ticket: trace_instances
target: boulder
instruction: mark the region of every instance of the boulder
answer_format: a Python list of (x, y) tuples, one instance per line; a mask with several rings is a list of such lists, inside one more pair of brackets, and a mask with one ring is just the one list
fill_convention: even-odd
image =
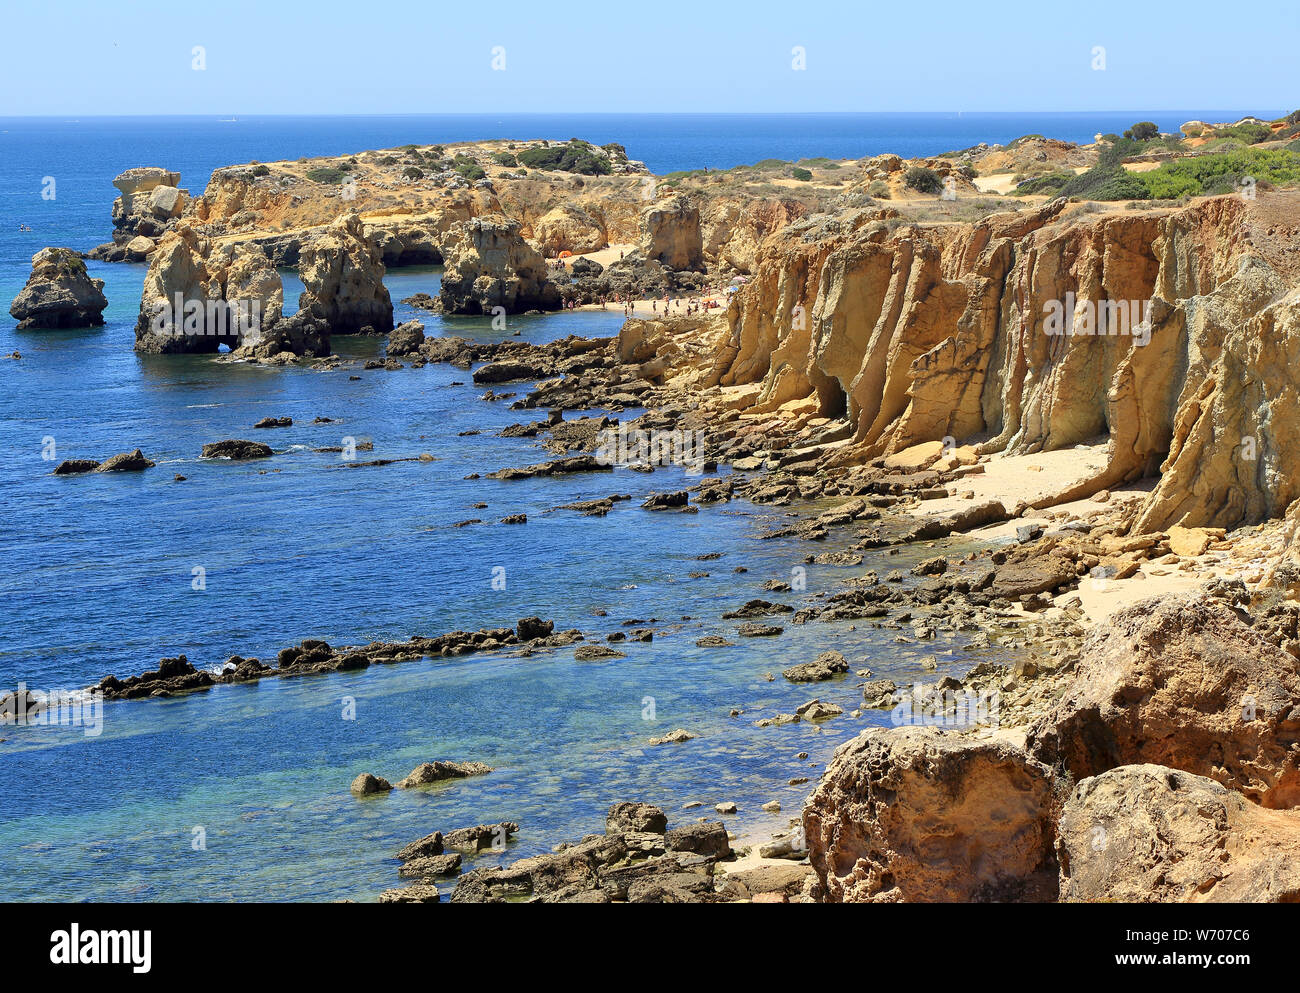
[(480, 825), (473, 827), (454, 830), (445, 835), (443, 841), (446, 846), (473, 854), (488, 849), (502, 847), (509, 841), (510, 836), (518, 832), (519, 826), (514, 822), (502, 822), (494, 825)]
[(829, 680), (838, 674), (847, 673), (850, 667), (844, 655), (835, 649), (821, 653), (813, 662), (798, 664), (783, 670), (782, 675), (791, 682), (808, 682)]
[(706, 822), (673, 829), (665, 833), (665, 847), (670, 852), (687, 852), (707, 857), (721, 859), (729, 858), (732, 854), (725, 825), (721, 822)]
[(830, 902), (915, 902), (1052, 901), (1057, 889), (1050, 814), (1051, 772), (1009, 737), (976, 738), (933, 727), (900, 727), (871, 729), (839, 747), (802, 815), (810, 861), (817, 873), (824, 898)]
[(1060, 870), (1060, 899), (1065, 902), (1150, 903), (1160, 902), (1219, 903), (1292, 903), (1300, 901), (1300, 811), (1263, 809), (1212, 779), (1154, 764), (1124, 765), (1080, 782), (1062, 808), (1056, 845)]
[(1270, 808), (1300, 805), (1300, 679), (1294, 658), (1259, 635), (1225, 602), (1191, 593), (1149, 599), (1117, 612), (1090, 633), (1081, 648), (1079, 665), (1064, 693), (1030, 731), (1033, 753), (1045, 762), (1062, 765), (1079, 781), (1118, 766), (1155, 763), (1210, 778)]
[(396, 784), (398, 789), (408, 789), (449, 779), (462, 778), (486, 774), (493, 771), (492, 767), (480, 762), (472, 762), (464, 763), (435, 761), (422, 764), (414, 769), (403, 779)]
[(522, 618), (517, 622), (516, 629), (517, 638), (522, 642), (550, 636), (554, 629), (554, 622), (549, 620), (545, 621), (533, 615), (532, 617)]
[(607, 833), (622, 832), (645, 832), (664, 834), (667, 828), (667, 817), (661, 809), (646, 803), (625, 801), (613, 804), (607, 813), (605, 827)]
[(273, 454), (271, 448), (263, 443), (237, 439), (229, 439), (203, 445), (201, 454), (203, 458), (223, 458), (233, 460), (245, 460), (269, 457)]
[(91, 472), (100, 465), (100, 461), (87, 459), (63, 460), (53, 471), (57, 475), (80, 474)]
[(363, 796), (390, 791), (393, 787), (387, 780), (369, 773), (364, 773), (355, 778), (350, 787), (350, 793), (359, 796)]
[(94, 470), (97, 473), (127, 471), (138, 471), (153, 467), (157, 464), (150, 460), (137, 448), (131, 452), (118, 454), (111, 457), (98, 465)]
[(387, 356), (394, 356), (417, 355), (425, 339), (424, 326), (420, 321), (408, 321), (394, 328), (389, 337), (386, 349)]
[(102, 313), (108, 303), (103, 291), (104, 281), (89, 277), (83, 260), (75, 251), (64, 248), (45, 248), (32, 257), (32, 270), (24, 287), (12, 302), (9, 312), (18, 322), (18, 329), (52, 329), (97, 326), (104, 324)]

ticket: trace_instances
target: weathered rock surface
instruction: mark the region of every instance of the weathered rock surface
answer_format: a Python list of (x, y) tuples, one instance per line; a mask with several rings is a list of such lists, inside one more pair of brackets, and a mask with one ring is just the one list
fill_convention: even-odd
[(103, 292), (104, 280), (91, 279), (81, 258), (75, 251), (63, 248), (45, 248), (32, 257), (32, 270), (24, 287), (14, 299), (9, 309), (11, 316), (18, 320), (18, 329), (52, 329), (97, 326), (103, 324), (102, 312), (108, 304)]
[(223, 344), (233, 349), (243, 344), (255, 344), (282, 319), (283, 291), (279, 275), (261, 252), (242, 246), (218, 248), (183, 222), (161, 240), (152, 256), (144, 284), (136, 330), (135, 350), (154, 353), (216, 353)]
[(381, 253), (373, 238), (367, 235), (359, 215), (351, 212), (336, 219), (323, 232), (302, 247), (299, 258), (299, 274), (305, 288), (299, 299), (299, 309), (324, 322), (333, 334), (355, 334), (369, 327), (372, 333), (385, 334), (393, 330), (393, 310), (390, 296), (383, 282), (385, 268)]
[(799, 664), (783, 670), (782, 675), (791, 682), (808, 682), (829, 680), (838, 674), (847, 673), (850, 667), (843, 654), (835, 650), (829, 650), (822, 653), (812, 662)]
[(233, 460), (245, 460), (270, 457), (273, 453), (269, 446), (259, 442), (237, 439), (229, 439), (203, 445), (201, 455), (205, 458), (221, 458)]
[(558, 289), (550, 279), (544, 259), (522, 238), (520, 223), (500, 215), (486, 215), (460, 223), (452, 229), (443, 245), (445, 267), (441, 282), (440, 297), (445, 312), (466, 314), (491, 314), (496, 307), (504, 308), (504, 313), (519, 313), (530, 309), (555, 310), (560, 298)]
[[(1267, 235), (1300, 205), (1300, 193), (1287, 192), (1254, 202), (1238, 197), (1208, 198), (1178, 210), (1083, 215), (1061, 200), (1030, 210), (992, 214), (971, 225), (888, 227), (881, 211), (809, 216), (790, 225), (758, 258), (752, 281), (737, 294), (727, 315), (732, 339), (718, 354), (718, 381), (748, 413), (773, 413), (793, 403), (810, 403), (818, 416), (846, 418), (853, 443), (826, 457), (830, 465), (845, 465), (945, 438), (987, 437), (978, 451), (1023, 453), (1060, 448), (1109, 436), (1109, 459), (1101, 471), (1054, 494), (1045, 503), (1075, 499), (1160, 471), (1160, 479), (1131, 525), (1136, 534), (1178, 525), (1228, 526), (1280, 515), (1300, 496), (1300, 479), (1284, 455), (1300, 438), (1300, 393), (1286, 358), (1300, 329), (1300, 290), (1282, 242)], [(1074, 306), (1078, 332), (1087, 308), (1105, 304), (1106, 333), (1050, 334), (1049, 316), (1063, 301)]]
[(364, 773), (357, 776), (351, 784), (350, 791), (353, 795), (364, 796), (391, 791), (392, 786), (387, 780), (369, 773)]
[(641, 220), (643, 232), (642, 249), (647, 257), (655, 260), (672, 270), (698, 269), (703, 265), (703, 245), (700, 224), (700, 210), (685, 195), (678, 195), (651, 205), (642, 212)]
[(492, 772), (492, 767), (480, 762), (470, 762), (464, 763), (454, 762), (435, 761), (422, 764), (414, 769), (403, 779), (396, 784), (398, 789), (408, 789), (446, 780), (482, 775)]
[(1060, 899), (1067, 902), (1157, 902), (1292, 903), (1300, 901), (1300, 812), (1263, 809), (1211, 779), (1153, 764), (1123, 765), (1079, 783), (1061, 810), (1057, 848), (1060, 871)]
[(119, 174), (112, 183), (120, 192), (112, 207), (113, 241), (97, 247), (91, 257), (113, 262), (141, 262), (151, 253), (158, 239), (174, 227), (190, 202), (188, 191), (179, 188), (180, 173), (156, 167), (136, 167)]
[(1051, 786), (1051, 771), (1009, 740), (972, 738), (931, 727), (871, 729), (839, 747), (802, 815), (811, 863), (818, 874), (824, 899), (833, 902), (898, 902), (1051, 901), (1056, 897), (1056, 873), (1051, 846), (1053, 831), (1047, 807)]
[(1211, 778), (1270, 808), (1300, 805), (1300, 678), (1294, 657), (1262, 638), (1221, 601), (1187, 594), (1143, 601), (1116, 613), (1086, 638), (1077, 669), (1063, 696), (1030, 732), (1034, 752), (1046, 762), (1063, 764), (1078, 781), (1117, 766), (1144, 763), (1163, 765)]
[(582, 208), (571, 204), (561, 204), (544, 213), (533, 225), (532, 242), (545, 256), (556, 257), (563, 251), (579, 254), (597, 251), (606, 245), (606, 235), (599, 223)]

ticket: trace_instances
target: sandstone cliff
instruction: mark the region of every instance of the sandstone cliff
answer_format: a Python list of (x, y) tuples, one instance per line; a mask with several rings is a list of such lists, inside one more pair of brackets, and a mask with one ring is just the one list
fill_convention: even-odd
[(257, 338), (281, 319), (283, 292), (279, 275), (264, 256), (255, 249), (228, 246), (219, 249), (183, 222), (161, 240), (151, 258), (144, 284), (135, 340), (136, 351), (160, 353), (216, 353), (223, 345), (234, 348)]
[(533, 309), (557, 309), (560, 291), (550, 279), (542, 256), (523, 239), (520, 223), (500, 215), (475, 218), (457, 225), (449, 234), (443, 246), (445, 267), (441, 283), (440, 297), (445, 310), (452, 313), (490, 313), (494, 307), (503, 307), (508, 314)]
[[(1200, 200), (1178, 210), (1092, 212), (1057, 201), (1033, 210), (991, 215), (973, 224), (934, 226), (905, 224), (889, 210), (867, 208), (805, 218), (791, 225), (759, 256), (753, 281), (738, 294), (727, 315), (734, 355), (720, 378), (722, 386), (755, 386), (753, 412), (772, 412), (791, 401), (811, 400), (823, 416), (845, 418), (852, 428), (852, 445), (835, 456), (837, 463), (861, 461), (945, 437), (977, 443), (981, 451), (1033, 452), (1109, 437), (1111, 458), (1102, 473), (1058, 497), (1063, 501), (1160, 471), (1161, 479), (1134, 526), (1144, 531), (1182, 524), (1226, 526), (1282, 514), (1300, 493), (1292, 458), (1300, 420), (1291, 356), (1300, 345), (1300, 305), (1294, 259), (1286, 245), (1300, 215), (1300, 194), (1276, 193), (1253, 202), (1232, 196)], [(1108, 333), (1049, 334), (1054, 306), (1071, 307), (1078, 331), (1088, 326)]]
[(358, 214), (345, 214), (301, 249), (299, 271), (305, 290), (300, 296), (299, 309), (326, 323), (334, 334), (356, 333), (368, 327), (374, 333), (387, 333), (393, 329), (393, 310), (390, 296), (383, 282), (385, 270), (380, 251), (373, 239), (367, 236)]

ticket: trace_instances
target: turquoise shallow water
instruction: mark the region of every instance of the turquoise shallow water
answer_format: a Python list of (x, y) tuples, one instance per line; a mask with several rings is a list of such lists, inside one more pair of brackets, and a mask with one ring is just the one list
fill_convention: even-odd
[[(920, 677), (919, 656), (953, 651), (940, 669), (962, 671), (976, 660), (948, 642), (898, 646), (894, 631), (820, 623), (723, 649), (696, 649), (697, 636), (735, 631), (719, 617), (801, 563), (807, 547), (784, 540), (754, 541), (754, 529), (785, 519), (786, 509), (723, 503), (690, 515), (643, 512), (639, 497), (690, 483), (675, 468), (507, 482), (462, 477), (548, 457), (531, 440), (493, 438), (503, 426), (542, 415), (482, 401), (467, 371), (439, 365), (396, 371), (261, 369), (198, 357), (139, 356), (130, 349), (144, 267), (88, 264), (111, 300), (103, 329), (17, 333), (11, 320), (0, 321), (0, 353), (21, 352), (21, 361), (0, 360), (0, 512), (6, 524), (1, 577), (0, 685), (62, 690), (141, 671), (178, 652), (209, 668), (236, 654), (266, 658), (306, 636), (344, 645), (508, 624), (533, 613), (601, 639), (630, 619), (654, 619), (655, 641), (624, 646), (627, 659), (578, 664), (571, 649), (524, 659), (487, 655), (374, 668), (358, 673), (221, 688), (181, 699), (108, 704), (100, 737), (72, 728), (0, 728), (0, 768), (11, 787), (0, 807), (0, 899), (93, 900), (370, 899), (398, 882), (393, 851), (424, 833), (510, 818), (522, 824), (512, 859), (599, 829), (610, 802), (635, 798), (660, 804), (681, 824), (686, 801), (738, 803), (728, 827), (753, 838), (786, 826), (835, 744), (886, 714), (759, 730), (752, 722), (818, 697), (851, 709), (858, 701), (853, 678), (807, 688), (764, 676), (832, 647), (900, 684)], [(88, 192), (52, 204), (59, 242), (85, 248), (107, 238), (112, 174), (143, 159), (89, 152), (68, 164)], [(504, 334), (480, 320), (423, 317), (430, 333), (532, 340), (616, 333), (621, 317), (615, 311), (515, 318)], [(353, 776), (369, 770), (395, 781), (427, 759), (482, 760), (497, 768), (490, 776), (360, 802), (346, 791)], [(0, 295), (9, 300), (25, 279), (29, 247), (9, 227), (22, 169), (0, 168)], [(140, 446), (159, 466), (140, 474), (56, 478), (41, 453), (52, 437), (58, 458), (101, 458)], [(870, 567), (883, 572), (934, 551), (874, 552), (860, 568), (808, 566), (808, 598)], [(374, 459), (432, 453), (436, 461), (353, 469), (310, 449), (341, 444), (345, 435), (374, 442)], [(247, 464), (200, 461), (203, 443), (229, 437), (258, 437), (276, 450), (270, 461)], [(550, 507), (617, 492), (635, 496), (603, 519), (549, 511)], [(436, 269), (389, 272), (392, 299), (438, 290)], [(362, 360), (381, 353), (378, 339), (335, 338), (341, 356)], [(687, 744), (647, 748), (647, 740), (682, 726), (700, 735)], [(252, 431), (263, 416), (292, 416), (291, 429)], [(225, 156), (217, 145), (200, 150), (212, 163), (273, 154)], [(495, 523), (517, 511), (529, 515), (524, 527)], [(206, 570), (206, 591), (190, 588), (195, 566)], [(495, 567), (506, 568), (506, 589), (491, 588)], [(343, 720), (344, 697), (356, 700), (356, 720)], [(786, 811), (768, 816), (758, 807), (775, 798)], [(192, 847), (196, 826), (206, 833), (206, 848)], [(398, 320), (420, 316), (399, 304)], [(476, 516), (484, 526), (451, 527)]]

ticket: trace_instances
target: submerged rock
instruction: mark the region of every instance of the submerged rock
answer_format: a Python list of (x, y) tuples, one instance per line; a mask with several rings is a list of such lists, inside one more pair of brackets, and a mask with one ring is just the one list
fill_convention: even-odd
[(398, 789), (408, 789), (449, 779), (462, 778), (486, 774), (493, 771), (492, 767), (480, 762), (470, 762), (464, 763), (435, 761), (422, 764), (414, 769), (402, 780), (396, 784)]
[(237, 439), (229, 439), (203, 445), (201, 455), (205, 458), (223, 458), (233, 460), (246, 460), (270, 457), (273, 453), (270, 447), (262, 443)]

